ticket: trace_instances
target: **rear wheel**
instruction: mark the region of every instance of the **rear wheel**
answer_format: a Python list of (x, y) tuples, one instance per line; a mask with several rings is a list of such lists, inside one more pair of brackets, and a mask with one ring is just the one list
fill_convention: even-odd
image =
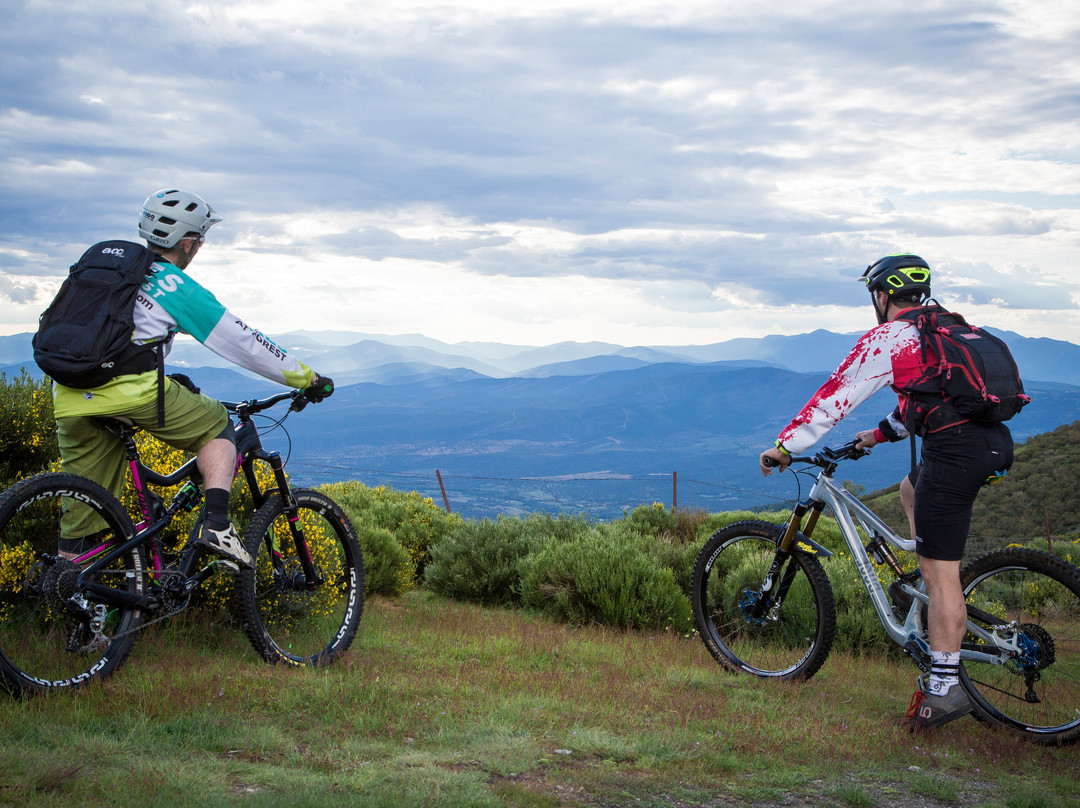
[[(960, 680), (973, 701), (976, 718), (999, 725), (1044, 744), (1074, 743), (1080, 735), (1080, 569), (1050, 554), (1023, 548), (1009, 548), (977, 558), (960, 574), (969, 612), (969, 618), (1006, 639), (1015, 639), (1018, 651), (1003, 665), (966, 660), (962, 664)], [(977, 651), (987, 647), (970, 632), (964, 639), (964, 648)]]
[[(82, 477), (61, 473), (46, 473), (17, 483), (0, 496), (0, 667), (7, 690), (12, 694), (39, 693), (72, 688), (109, 675), (123, 663), (135, 642), (140, 613), (132, 607), (108, 605), (77, 589), (77, 576), (93, 561), (85, 560), (81, 566), (58, 555), (62, 535), (65, 549), (86, 552), (95, 547), (129, 538), (136, 533), (130, 518), (116, 499), (100, 486)], [(131, 593), (141, 593), (145, 585), (142, 555), (134, 550), (95, 574), (93, 582)]]
[(776, 578), (777, 585), (765, 597), (774, 597), (780, 586), (788, 585), (781, 603), (762, 601), (763, 584), (774, 560), (781, 527), (762, 521), (743, 521), (721, 529), (709, 538), (696, 559), (692, 584), (694, 614), (697, 628), (708, 650), (725, 668), (765, 678), (808, 679), (821, 667), (829, 652), (835, 635), (835, 609), (832, 591), (825, 573), (816, 557), (797, 551), (788, 558)]
[[(331, 663), (348, 649), (358, 629), (364, 602), (364, 567), (361, 549), (349, 519), (337, 504), (321, 493), (303, 488), (292, 491), (298, 506), (297, 520), (291, 522), (285, 513), (283, 499), (276, 493), (257, 511), (247, 530), (245, 547), (255, 560), (255, 570), (243, 570), (236, 584), (244, 630), (255, 649), (267, 662), (317, 666)], [(298, 542), (309, 550), (316, 577), (310, 581), (305, 574), (297, 550)]]

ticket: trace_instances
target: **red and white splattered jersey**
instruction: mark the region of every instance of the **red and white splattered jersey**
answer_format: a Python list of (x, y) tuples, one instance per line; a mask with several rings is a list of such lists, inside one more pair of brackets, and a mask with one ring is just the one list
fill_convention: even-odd
[[(802, 454), (864, 401), (887, 386), (902, 387), (921, 376), (924, 368), (918, 330), (912, 321), (895, 319), (872, 329), (860, 338), (849, 354), (778, 437), (781, 445), (792, 454)], [(889, 424), (899, 436), (907, 435), (902, 421), (890, 415)], [(900, 393), (899, 412), (906, 412), (907, 398)], [(936, 358), (929, 356), (930, 363)]]

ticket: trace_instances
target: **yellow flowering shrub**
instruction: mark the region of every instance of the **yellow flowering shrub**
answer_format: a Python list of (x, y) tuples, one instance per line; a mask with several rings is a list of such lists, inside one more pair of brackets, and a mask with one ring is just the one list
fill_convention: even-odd
[[(0, 592), (13, 592), (18, 591), (22, 588), (27, 572), (33, 564), (37, 555), (30, 542), (26, 541), (18, 545), (0, 545)], [(5, 620), (9, 617), (12, 605), (8, 599), (0, 597), (0, 620)]]
[(399, 492), (382, 486), (371, 488), (358, 481), (347, 481), (320, 486), (321, 491), (336, 501), (345, 511), (356, 528), (365, 557), (367, 592), (395, 596), (415, 585), (430, 560), (432, 545), (448, 534), (464, 520), (457, 514), (449, 514), (434, 504), (433, 500), (416, 492)]
[(19, 376), (12, 377), (0, 373), (0, 430), (0, 487), (5, 488), (17, 480), (46, 470), (58, 454), (53, 408), (51, 384), (47, 379), (35, 380), (24, 369)]

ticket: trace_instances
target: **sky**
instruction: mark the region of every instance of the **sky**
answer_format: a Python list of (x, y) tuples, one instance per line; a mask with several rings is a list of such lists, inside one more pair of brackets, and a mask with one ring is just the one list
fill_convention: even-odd
[(881, 255), (913, 251), (931, 263), (937, 300), (977, 322), (1028, 336), (1080, 341), (1080, 6), (1058, 0), (881, 0), (871, 3), (757, 0), (446, 2), (226, 0), (186, 2), (6, 0), (0, 14), (0, 335), (31, 331), (71, 263), (96, 240), (135, 238), (142, 200), (161, 188), (198, 192), (222, 215), (189, 271), (235, 313), (269, 335), (307, 328), (531, 345), (594, 340), (627, 345), (685, 345), (825, 329), (848, 334), (874, 325), (868, 294), (855, 279)]

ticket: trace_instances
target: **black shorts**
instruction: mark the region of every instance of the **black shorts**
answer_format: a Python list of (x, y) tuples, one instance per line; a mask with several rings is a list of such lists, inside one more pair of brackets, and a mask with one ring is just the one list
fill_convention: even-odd
[(967, 424), (929, 435), (923, 441), (920, 465), (908, 476), (915, 489), (914, 508), (917, 555), (928, 558), (952, 561), (961, 560), (969, 531), (973, 504), (981, 487), (1007, 470), (1013, 462), (1013, 443), (1011, 434), (1004, 424), (985, 425)]

